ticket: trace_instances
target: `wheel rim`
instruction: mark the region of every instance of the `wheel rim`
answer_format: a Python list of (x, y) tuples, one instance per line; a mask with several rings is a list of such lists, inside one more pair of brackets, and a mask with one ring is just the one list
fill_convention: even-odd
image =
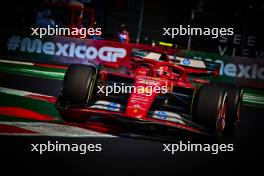
[(238, 105), (236, 115), (235, 127), (237, 127), (240, 121), (240, 107), (241, 105), (239, 101)]
[(225, 96), (222, 104), (218, 111), (218, 115), (216, 127), (217, 127), (217, 132), (222, 133), (224, 131), (226, 123), (226, 117), (227, 105), (226, 96)]
[(87, 101), (88, 105), (90, 103), (92, 98), (90, 97), (92, 97), (92, 93), (94, 86), (95, 80), (94, 82), (95, 78), (95, 76), (94, 74), (91, 80), (90, 84), (88, 88)]

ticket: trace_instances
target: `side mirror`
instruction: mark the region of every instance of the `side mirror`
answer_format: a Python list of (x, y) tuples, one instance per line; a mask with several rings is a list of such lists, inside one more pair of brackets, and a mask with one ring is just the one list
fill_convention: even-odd
[(103, 64), (105, 67), (114, 68), (116, 69), (119, 68), (119, 64), (115, 63), (105, 62), (103, 62)]

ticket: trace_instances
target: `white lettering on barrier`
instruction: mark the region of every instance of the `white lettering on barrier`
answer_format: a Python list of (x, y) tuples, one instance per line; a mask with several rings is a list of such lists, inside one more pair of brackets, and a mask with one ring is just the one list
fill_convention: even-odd
[[(113, 62), (117, 62), (117, 58), (124, 58), (126, 55), (126, 50), (122, 48), (105, 47), (104, 47), (100, 48), (100, 49), (98, 53), (99, 58), (100, 58), (105, 61)], [(105, 54), (106, 52), (106, 56)]]
[[(214, 62), (220, 63), (221, 67), (220, 68), (220, 75), (225, 75), (225, 76), (242, 78), (253, 79), (257, 79), (264, 80), (264, 67), (256, 64), (247, 64), (249, 65), (243, 64), (236, 64), (229, 62), (230, 63), (225, 63), (221, 60), (214, 60)], [(204, 59), (208, 61), (213, 61), (212, 59), (208, 58)], [(193, 58), (197, 59), (201, 59), (203, 58), (195, 57)]]
[[(49, 55), (63, 56), (70, 57), (74, 57), (82, 59), (87, 59), (92, 60), (98, 58), (103, 61), (113, 62), (117, 62), (118, 57), (119, 58), (123, 58), (125, 57), (127, 53), (125, 49), (123, 48), (119, 48), (107, 46), (105, 46), (98, 48), (98, 49), (92, 46), (78, 45), (74, 43), (69, 43), (71, 44), (65, 43), (55, 42), (49, 41), (43, 42), (42, 40), (38, 39), (31, 39), (26, 37), (22, 39), (21, 40), (20, 47), (20, 51), (23, 52), (36, 53), (41, 54), (41, 53)], [(11, 49), (14, 50), (14, 48)]]

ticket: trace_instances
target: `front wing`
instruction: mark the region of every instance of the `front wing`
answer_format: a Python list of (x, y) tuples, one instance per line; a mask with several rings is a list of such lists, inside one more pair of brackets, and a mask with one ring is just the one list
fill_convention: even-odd
[(124, 107), (120, 104), (112, 102), (99, 100), (94, 105), (85, 107), (83, 106), (71, 106), (66, 109), (60, 109), (61, 113), (64, 113), (70, 116), (77, 117), (75, 118), (83, 117), (88, 119), (92, 119), (94, 117), (100, 117), (109, 119), (116, 120), (127, 123), (131, 123), (149, 125), (153, 125), (159, 127), (177, 128), (179, 129), (188, 131), (205, 135), (213, 135), (201, 126), (191, 121), (179, 114), (166, 111), (161, 111), (155, 110), (149, 112), (147, 117), (141, 118), (134, 118), (127, 116), (124, 112)]

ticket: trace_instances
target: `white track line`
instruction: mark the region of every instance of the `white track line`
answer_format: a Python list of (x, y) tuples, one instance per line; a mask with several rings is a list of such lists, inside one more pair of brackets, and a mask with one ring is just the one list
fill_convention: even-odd
[(112, 135), (93, 131), (91, 130), (73, 126), (61, 124), (57, 124), (42, 122), (1, 122), (0, 120), (0, 124), (7, 125), (15, 126), (24, 129), (36, 132), (36, 134), (20, 133), (0, 133), (0, 135), (7, 135), (34, 136), (44, 136), (63, 137), (117, 137)]
[(33, 66), (35, 64), (28, 62), (16, 61), (6, 60), (0, 59), (0, 62), (3, 63), (9, 63), (14, 64), (27, 65)]
[(55, 97), (51, 96), (50, 96), (36, 93), (24, 91), (20, 90), (7, 88), (1, 87), (0, 88), (0, 92), (3, 93), (12, 95), (21, 96), (25, 96), (23, 97), (31, 95), (35, 96), (39, 96), (53, 98)]

